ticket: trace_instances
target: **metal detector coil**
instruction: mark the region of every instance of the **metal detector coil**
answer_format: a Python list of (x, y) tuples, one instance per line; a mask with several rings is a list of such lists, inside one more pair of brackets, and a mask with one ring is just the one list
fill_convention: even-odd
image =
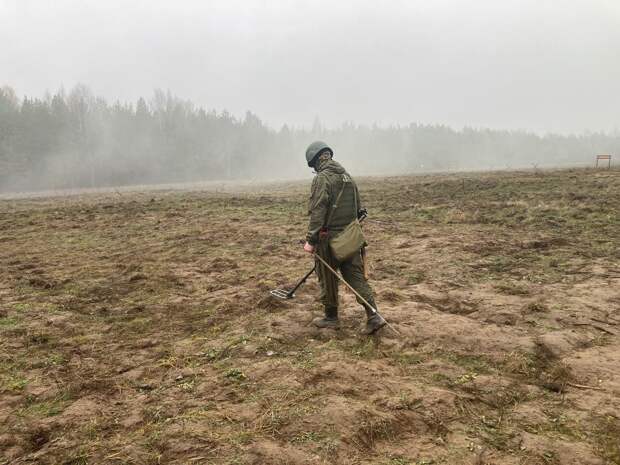
[(278, 289), (270, 291), (271, 295), (279, 299), (286, 300), (294, 298), (295, 292), (310, 276), (315, 270), (316, 264), (297, 284), (296, 284), (294, 288), (290, 290), (282, 289)]

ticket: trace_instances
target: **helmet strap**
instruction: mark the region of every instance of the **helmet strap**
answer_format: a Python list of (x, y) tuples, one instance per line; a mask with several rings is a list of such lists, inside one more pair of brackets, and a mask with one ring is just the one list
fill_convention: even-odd
[(315, 164), (315, 170), (318, 171), (320, 170), (322, 164), (326, 161), (331, 160), (333, 155), (330, 151), (327, 150), (320, 154)]

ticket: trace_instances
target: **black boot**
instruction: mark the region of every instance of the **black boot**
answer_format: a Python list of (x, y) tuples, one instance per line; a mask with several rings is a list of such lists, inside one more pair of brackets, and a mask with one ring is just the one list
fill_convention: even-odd
[(371, 309), (372, 308), (365, 307), (367, 321), (365, 326), (361, 332), (364, 335), (371, 335), (387, 324), (386, 320), (380, 315)]
[(340, 329), (340, 322), (338, 318), (338, 309), (333, 307), (325, 308), (325, 314), (324, 318), (317, 318), (312, 321), (312, 324), (318, 328), (322, 329), (325, 328), (336, 329)]

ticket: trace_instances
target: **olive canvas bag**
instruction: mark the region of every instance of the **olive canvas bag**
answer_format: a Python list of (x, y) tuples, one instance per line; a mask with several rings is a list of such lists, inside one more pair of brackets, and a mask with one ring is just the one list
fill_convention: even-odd
[(359, 252), (366, 242), (363, 233), (362, 229), (357, 217), (358, 208), (357, 191), (350, 177), (345, 173), (342, 178), (343, 182), (342, 187), (334, 203), (327, 219), (326, 228), (328, 228), (333, 214), (338, 207), (338, 203), (346, 186), (349, 185), (352, 187), (354, 195), (354, 215), (355, 219), (345, 227), (345, 229), (329, 240), (329, 245), (333, 256), (339, 262), (345, 261)]

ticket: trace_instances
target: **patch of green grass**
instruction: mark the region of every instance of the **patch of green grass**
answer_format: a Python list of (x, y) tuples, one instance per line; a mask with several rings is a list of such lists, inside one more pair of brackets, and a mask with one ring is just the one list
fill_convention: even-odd
[(480, 438), (485, 444), (499, 451), (508, 452), (513, 452), (518, 450), (519, 444), (519, 435), (515, 432), (502, 427), (497, 420), (484, 416), (479, 419), (478, 424), (471, 430), (468, 433)]
[(390, 354), (393, 360), (398, 364), (405, 367), (422, 363), (428, 359), (428, 355), (421, 353), (403, 352), (399, 351), (397, 352), (393, 352)]
[(251, 444), (255, 439), (255, 434), (251, 431), (243, 430), (245, 431), (240, 431), (233, 434), (228, 438), (229, 442), (236, 445), (246, 445)]
[(152, 323), (150, 318), (139, 317), (132, 320), (125, 325), (125, 328), (130, 331), (137, 333), (143, 333), (147, 331), (151, 327), (151, 323)]
[(606, 460), (606, 463), (613, 464), (620, 464), (620, 441), (617, 439), (620, 438), (620, 419), (619, 418), (609, 415), (595, 419), (595, 432), (593, 438), (597, 446), (597, 453)]
[(93, 418), (81, 426), (80, 430), (84, 435), (87, 439), (94, 441), (98, 440), (103, 429), (98, 418)]
[(261, 431), (275, 437), (281, 436), (280, 430), (291, 421), (291, 413), (286, 409), (276, 405), (270, 405), (260, 418), (256, 425), (257, 430)]
[(351, 349), (352, 354), (358, 357), (367, 359), (371, 358), (375, 356), (377, 352), (377, 345), (374, 338), (368, 338), (360, 340), (357, 344), (356, 342)]
[(57, 415), (63, 411), (67, 403), (67, 399), (62, 396), (57, 398), (40, 402), (34, 402), (27, 405), (18, 411), (18, 416), (40, 418), (51, 417)]
[(451, 381), (451, 385), (456, 386), (466, 384), (474, 381), (478, 375), (474, 372), (469, 372), (462, 375)]
[(600, 335), (596, 335), (593, 339), (589, 341), (589, 346), (594, 347), (601, 347), (606, 346), (612, 343), (615, 339), (615, 337), (608, 334), (598, 334)]
[(412, 398), (408, 392), (404, 391), (400, 392), (398, 400), (398, 408), (405, 410), (412, 410), (422, 405), (423, 404), (423, 400), (419, 398)]
[(206, 348), (204, 354), (206, 358), (210, 361), (219, 361), (224, 360), (231, 357), (236, 349), (241, 345), (247, 344), (250, 340), (251, 334), (249, 335), (243, 335), (238, 337), (234, 339), (224, 347), (212, 347)]
[(45, 364), (48, 366), (53, 366), (64, 365), (67, 361), (66, 357), (62, 354), (56, 353), (49, 355), (46, 359)]
[(10, 328), (15, 327), (19, 323), (19, 319), (15, 317), (3, 317), (5, 318), (0, 318), (0, 328)]
[(378, 415), (370, 411), (363, 410), (359, 414), (356, 426), (357, 430), (354, 439), (355, 444), (362, 449), (373, 449), (377, 441), (382, 440), (393, 440), (398, 433), (397, 425), (392, 417), (382, 415)]
[(7, 376), (13, 375), (14, 376), (18, 374), (21, 370), (25, 370), (30, 366), (32, 357), (28, 355), (24, 356), (20, 354), (11, 355), (7, 354), (0, 354), (0, 374)]
[(438, 355), (442, 358), (453, 363), (458, 366), (467, 370), (472, 373), (481, 374), (489, 374), (495, 371), (494, 363), (481, 355), (466, 354), (455, 352), (445, 352)]
[(295, 443), (310, 443), (308, 442), (314, 443), (319, 442), (324, 439), (324, 435), (318, 432), (310, 431), (306, 431), (297, 434), (291, 438), (290, 442)]
[(144, 433), (144, 444), (146, 448), (152, 451), (156, 451), (160, 448), (162, 433), (161, 426), (158, 424), (149, 424)]
[(495, 289), (504, 294), (510, 295), (521, 296), (529, 295), (530, 293), (529, 289), (519, 284), (512, 282), (502, 282), (494, 285)]
[(10, 392), (21, 392), (25, 389), (28, 384), (28, 380), (25, 378), (17, 376), (11, 376), (0, 384), (2, 386), (2, 390), (6, 390)]
[(426, 278), (426, 273), (423, 271), (416, 271), (407, 275), (407, 284), (410, 285), (416, 285), (422, 283)]
[(486, 268), (491, 272), (499, 274), (509, 273), (516, 265), (515, 260), (509, 256), (499, 255), (497, 256), (493, 256), (488, 258), (486, 264)]
[(62, 465), (88, 465), (88, 454), (84, 452), (80, 452), (62, 463)]
[(332, 458), (334, 453), (338, 450), (339, 443), (338, 439), (334, 437), (327, 437), (322, 440), (318, 443), (317, 448), (318, 452), (323, 456), (327, 458)]
[(191, 377), (187, 378), (183, 378), (177, 382), (177, 387), (186, 392), (190, 392), (194, 390), (195, 386), (196, 378), (194, 377)]
[(157, 431), (157, 424), (165, 422), (174, 417), (160, 405), (154, 405), (147, 407), (143, 410), (144, 419), (148, 422), (149, 431)]
[(514, 375), (518, 375), (526, 377), (536, 376), (538, 370), (536, 358), (532, 353), (515, 352), (511, 352), (506, 355), (500, 364), (501, 366), (501, 371)]
[(21, 312), (25, 312), (31, 310), (32, 308), (31, 304), (27, 303), (14, 303), (13, 305), (13, 309), (16, 311)]
[(224, 462), (228, 465), (242, 465), (247, 462), (244, 462), (241, 457), (231, 457), (233, 458), (229, 458), (227, 462)]
[(51, 341), (50, 340), (51, 338), (49, 334), (44, 332), (38, 331), (29, 334), (28, 339), (28, 340), (31, 344), (42, 345), (46, 344)]
[(556, 437), (560, 436), (572, 441), (582, 441), (588, 439), (588, 435), (579, 424), (572, 420), (560, 410), (557, 409), (544, 411), (548, 421), (534, 425), (525, 426), (524, 429), (533, 434), (544, 435), (552, 437)]
[(314, 358), (314, 354), (311, 350), (307, 349), (301, 349), (296, 355), (294, 359), (293, 364), (295, 367), (300, 368), (305, 370), (313, 368), (316, 366), (316, 362)]
[(40, 293), (38, 289), (27, 283), (22, 281), (20, 281), (14, 285), (14, 289), (15, 291), (18, 295), (28, 297), (26, 296), (36, 295)]
[(246, 376), (240, 369), (234, 368), (230, 368), (225, 374), (224, 376), (228, 379), (239, 382), (244, 380), (248, 378)]
[(443, 373), (435, 372), (430, 377), (430, 379), (434, 382), (439, 384), (443, 386), (448, 386), (451, 384), (452, 380), (450, 377)]
[(389, 458), (385, 461), (381, 461), (381, 465), (408, 465), (413, 464), (412, 460), (406, 457), (402, 456), (395, 456)]

